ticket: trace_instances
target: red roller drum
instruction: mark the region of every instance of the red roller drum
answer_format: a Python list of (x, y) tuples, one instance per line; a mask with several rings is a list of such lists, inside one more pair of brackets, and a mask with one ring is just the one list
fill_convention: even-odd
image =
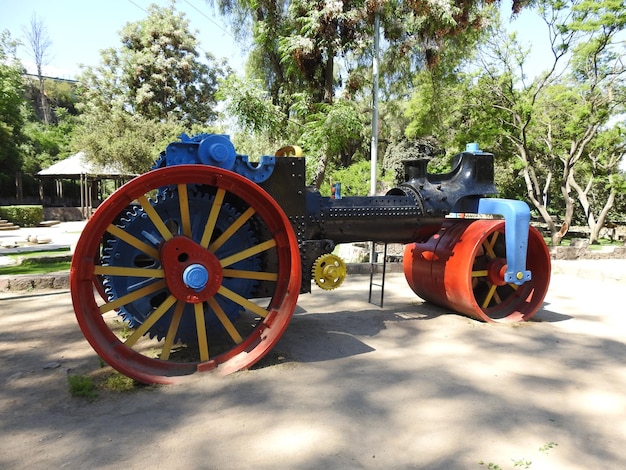
[(489, 322), (507, 322), (529, 320), (541, 306), (549, 285), (551, 270), (550, 254), (540, 233), (533, 227), (529, 227), (527, 259), (527, 269), (532, 272), (532, 280), (520, 285), (505, 282), (506, 262), (505, 224), (504, 220), (476, 220), (448, 219), (442, 225), (441, 229), (425, 242), (409, 244), (405, 248), (403, 267), (408, 284), (417, 295), (425, 300), (479, 320)]

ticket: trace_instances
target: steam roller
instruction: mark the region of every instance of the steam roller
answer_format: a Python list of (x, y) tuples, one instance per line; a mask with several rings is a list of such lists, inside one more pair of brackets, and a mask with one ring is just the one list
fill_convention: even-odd
[(550, 280), (550, 254), (539, 232), (529, 225), (530, 211), (524, 202), (495, 198), (493, 156), (473, 144), (453, 159), (451, 173), (428, 174), (426, 160), (405, 160), (404, 182), (381, 196), (327, 198), (305, 183), (305, 162), (299, 147), (287, 146), (254, 162), (237, 153), (227, 135), (202, 134), (172, 142), (156, 161), (154, 169), (131, 180), (106, 199), (89, 219), (75, 249), (70, 274), (72, 302), (81, 331), (100, 357), (118, 371), (142, 383), (176, 383), (203, 372), (223, 375), (251, 367), (268, 353), (286, 330), (300, 294), (310, 292), (313, 282), (323, 290), (339, 288), (347, 274), (346, 264), (333, 253), (337, 244), (361, 241), (405, 244), (403, 267), (409, 286), (420, 297), (453, 312), (488, 322), (529, 320), (541, 306)]

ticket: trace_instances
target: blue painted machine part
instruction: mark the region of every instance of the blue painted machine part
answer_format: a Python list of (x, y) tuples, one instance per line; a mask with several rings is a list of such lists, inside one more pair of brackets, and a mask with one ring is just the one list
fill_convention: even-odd
[(520, 285), (532, 279), (532, 273), (526, 269), (526, 259), (528, 244), (528, 230), (530, 219), (530, 210), (527, 204), (522, 201), (493, 198), (481, 198), (478, 202), (477, 212), (480, 214), (498, 214), (504, 216), (505, 220), (506, 253), (507, 261), (507, 270), (504, 276), (504, 280), (509, 283)]
[(331, 189), (333, 199), (340, 199), (342, 198), (341, 189), (341, 183), (339, 182), (335, 183)]
[(234, 168), (236, 157), (236, 152), (234, 146), (231, 142), (229, 136), (225, 135), (207, 135), (199, 144), (197, 152), (200, 163), (230, 170)]
[(187, 287), (196, 291), (201, 291), (206, 285), (208, 281), (209, 277), (208, 271), (203, 265), (199, 264), (192, 264), (187, 266), (183, 272), (183, 281)]
[(466, 144), (466, 152), (470, 152), (474, 153), (481, 152), (480, 147), (479, 149), (479, 144), (475, 142), (471, 143)]
[(233, 171), (247, 178), (253, 182), (259, 184), (265, 181), (270, 177), (274, 170), (276, 157), (270, 156), (261, 156), (258, 163), (249, 162), (248, 156), (242, 155), (237, 155)]
[(221, 168), (235, 172), (258, 184), (265, 182), (273, 173), (275, 165), (275, 156), (262, 156), (258, 163), (250, 162), (247, 155), (238, 155), (228, 135), (216, 134), (200, 134), (193, 137), (189, 137), (183, 134), (180, 141), (169, 144), (165, 152), (165, 165), (170, 166), (184, 164), (202, 164)]

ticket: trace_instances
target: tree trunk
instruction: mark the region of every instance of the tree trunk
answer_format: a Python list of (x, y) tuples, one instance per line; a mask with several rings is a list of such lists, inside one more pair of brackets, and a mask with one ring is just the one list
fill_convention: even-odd
[(325, 68), (324, 85), (324, 102), (329, 104), (333, 104), (334, 94), (334, 52), (333, 48), (329, 46), (328, 52), (328, 57)]
[(527, 195), (532, 204), (537, 210), (546, 224), (551, 238), (551, 244), (554, 246), (558, 245), (567, 228), (562, 226), (559, 228), (552, 218), (547, 209), (547, 198), (546, 194), (548, 190), (549, 183), (552, 177), (551, 171), (549, 172), (546, 182), (542, 190), (540, 186), (533, 167), (528, 155), (526, 147), (522, 143), (513, 141), (518, 151), (519, 157), (525, 164), (522, 172), (526, 186), (527, 191)]
[(613, 206), (615, 199), (616, 193), (615, 189), (611, 189), (611, 191), (603, 208), (600, 213), (596, 222), (594, 228), (591, 232), (590, 237), (590, 244), (599, 242), (599, 238), (600, 230), (604, 227), (608, 213)]
[(40, 98), (40, 103), (42, 115), (45, 124), (49, 125), (51, 120), (50, 117), (50, 113), (46, 95), (45, 94), (44, 84), (44, 80), (42, 72), (41, 67), (38, 66), (38, 75)]
[(598, 244), (600, 231), (604, 226), (608, 213), (614, 204), (616, 193), (615, 189), (612, 188), (597, 219), (596, 219), (590, 202), (588, 196), (593, 184), (593, 177), (590, 177), (587, 185), (583, 191), (582, 187), (576, 182), (573, 175), (570, 176), (570, 185), (577, 193), (579, 201), (585, 213), (587, 224), (590, 230), (589, 243), (592, 244)]
[[(564, 200), (565, 206), (565, 213), (563, 219), (563, 224), (570, 228), (573, 217), (574, 211), (574, 200), (570, 197), (571, 192), (571, 188), (569, 184), (565, 178), (563, 179), (561, 185), (561, 192)], [(559, 244), (566, 231), (557, 239)]]
[(317, 164), (312, 183), (318, 190), (320, 188), (324, 180), (325, 176), (325, 172), (328, 160), (328, 156), (325, 152), (318, 157)]
[(22, 172), (17, 170), (15, 183), (16, 185), (16, 200), (17, 204), (22, 204), (23, 202), (23, 187)]

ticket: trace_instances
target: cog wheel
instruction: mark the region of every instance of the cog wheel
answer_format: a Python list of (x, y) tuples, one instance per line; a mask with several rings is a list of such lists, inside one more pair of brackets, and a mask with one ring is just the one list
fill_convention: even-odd
[(335, 255), (331, 254), (324, 254), (317, 258), (313, 265), (312, 272), (315, 283), (321, 288), (325, 290), (331, 290), (339, 287), (345, 278), (347, 273), (347, 270), (345, 264), (342, 259)]
[[(101, 260), (103, 265), (113, 267), (132, 266), (136, 268), (163, 269), (161, 260), (154, 259), (135, 246), (130, 245), (115, 237), (110, 237), (105, 243)], [(143, 209), (134, 207), (118, 220), (117, 227), (134, 237), (157, 249), (163, 240)], [(148, 295), (132, 301), (120, 307), (117, 312), (130, 328), (136, 328), (144, 322), (149, 314), (166, 300), (169, 292), (166, 286)], [(177, 187), (162, 187), (151, 204), (170, 232), (174, 235), (182, 234), (184, 221), (180, 219), (179, 196)], [(210, 194), (201, 185), (189, 185), (185, 197), (191, 214), (189, 232), (190, 238), (200, 240), (206, 221), (201, 217), (193, 216), (213, 204), (214, 196)], [(109, 302), (113, 302), (127, 293), (150, 283), (150, 279), (131, 276), (105, 276), (103, 281), (104, 291)], [(226, 256), (258, 243), (250, 220), (216, 252), (218, 256)], [(195, 341), (198, 335), (194, 318), (194, 305), (186, 305), (175, 339), (187, 343)], [(221, 206), (215, 225), (214, 237), (221, 235), (240, 214), (233, 206), (225, 202)], [(224, 286), (241, 293), (251, 298), (259, 282), (252, 279), (224, 279)], [(163, 339), (172, 320), (173, 308), (146, 332), (152, 338)], [(234, 321), (239, 315), (240, 306), (231, 300), (221, 297), (215, 301), (230, 320)], [(205, 306), (205, 324), (208, 329), (222, 328), (222, 324), (211, 307)], [(237, 268), (252, 271), (260, 269), (261, 261), (257, 254), (237, 263)]]
[(167, 166), (166, 152), (164, 151), (162, 152), (161, 152), (159, 156), (154, 162), (151, 168), (152, 170), (162, 168), (166, 166)]

